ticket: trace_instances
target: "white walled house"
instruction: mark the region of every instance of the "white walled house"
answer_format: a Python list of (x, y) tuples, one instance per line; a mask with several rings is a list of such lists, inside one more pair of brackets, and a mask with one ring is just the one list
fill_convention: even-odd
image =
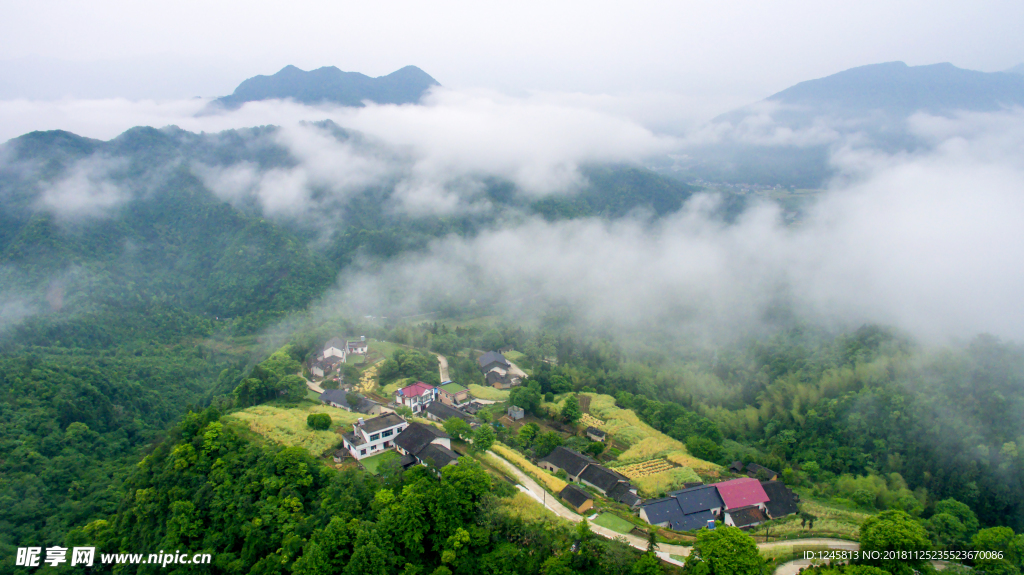
[(342, 362), (345, 361), (347, 352), (347, 347), (344, 341), (337, 337), (332, 338), (325, 344), (322, 355), (324, 357), (339, 357)]
[(396, 404), (408, 407), (415, 413), (421, 413), (436, 397), (437, 389), (423, 382), (417, 382), (398, 390), (394, 394)]
[(394, 438), (409, 425), (403, 418), (393, 413), (389, 413), (366, 420), (360, 419), (353, 427), (353, 432), (343, 434), (343, 444), (356, 460), (360, 460), (394, 448)]

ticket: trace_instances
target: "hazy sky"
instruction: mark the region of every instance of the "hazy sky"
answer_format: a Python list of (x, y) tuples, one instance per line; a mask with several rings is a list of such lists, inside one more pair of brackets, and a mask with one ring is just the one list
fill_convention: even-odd
[(109, 0), (87, 2), (6, 0), (0, 26), (0, 98), (175, 98), (225, 95), (247, 76), (273, 73), (288, 63), (307, 69), (328, 65), (378, 76), (414, 63), (451, 88), (490, 88), (512, 94), (530, 91), (628, 95), (656, 103), (691, 107), (700, 115), (713, 115), (766, 96), (801, 80), (824, 76), (856, 65), (899, 60), (915, 65), (949, 61), (960, 67), (989, 71), (1004, 70), (1024, 60), (1024, 4), (1018, 0), (969, 2), (865, 0), (858, 2), (817, 1), (617, 2), (588, 1), (489, 3), (445, 1), (428, 2), (266, 2), (257, 0), (208, 2), (189, 0), (161, 3)]

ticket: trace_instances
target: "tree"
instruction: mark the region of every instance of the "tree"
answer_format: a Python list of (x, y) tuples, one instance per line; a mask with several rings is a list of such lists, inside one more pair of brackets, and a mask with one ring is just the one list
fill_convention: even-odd
[(631, 571), (631, 575), (663, 575), (664, 571), (661, 565), (661, 562), (653, 552), (648, 551), (641, 556), (634, 564)]
[(582, 416), (582, 412), (578, 400), (574, 394), (566, 399), (561, 410), (561, 415), (564, 421), (571, 424), (576, 423)]
[(940, 548), (944, 548), (964, 543), (968, 537), (968, 530), (958, 518), (948, 513), (937, 513), (930, 518), (925, 522), (925, 526), (934, 545)]
[[(860, 529), (861, 550), (881, 552), (882, 558), (864, 560), (866, 564), (878, 567), (895, 575), (910, 575), (915, 569), (920, 570), (925, 563), (923, 559), (914, 558), (913, 553), (930, 549), (930, 543), (927, 532), (912, 516), (902, 510), (888, 510), (866, 519)], [(910, 552), (910, 557), (905, 559), (884, 559), (884, 553), (894, 551), (903, 551)]]
[(765, 564), (753, 539), (735, 527), (724, 526), (711, 530), (701, 530), (698, 534), (691, 553), (685, 561), (686, 571), (695, 575), (762, 575)]
[(292, 401), (298, 401), (305, 397), (307, 389), (306, 382), (302, 377), (293, 374), (282, 377), (278, 382), (277, 387), (278, 395)]
[(353, 392), (347, 392), (346, 395), (346, 401), (350, 408), (355, 409), (359, 404), (363, 397), (358, 394)]
[(562, 445), (563, 443), (561, 436), (557, 433), (552, 431), (539, 435), (535, 441), (533, 446), (534, 452), (537, 457), (544, 457), (551, 453), (555, 448)]
[(978, 551), (993, 551), (1002, 553), (1002, 559), (980, 559), (976, 561), (977, 569), (986, 573), (1016, 575), (1024, 569), (1024, 534), (1016, 535), (1011, 528), (1002, 526), (979, 530), (972, 539), (972, 547)]
[(541, 402), (541, 395), (537, 390), (530, 386), (518, 386), (511, 391), (509, 397), (509, 402), (513, 405), (523, 408), (527, 412), (536, 414)]
[(934, 509), (934, 514), (948, 514), (959, 520), (967, 530), (967, 537), (973, 536), (978, 530), (979, 526), (979, 522), (975, 514), (969, 506), (955, 499), (949, 498), (936, 503)]
[(707, 461), (716, 462), (721, 458), (721, 448), (713, 441), (707, 438), (695, 435), (692, 435), (686, 439), (686, 447), (690, 454), (696, 457)]
[(537, 424), (531, 422), (524, 425), (520, 428), (517, 437), (519, 444), (525, 448), (529, 447), (541, 428)]
[(330, 428), (333, 422), (329, 414), (322, 413), (315, 413), (307, 415), (307, 426), (316, 430), (326, 430)]
[(605, 448), (605, 443), (598, 441), (589, 443), (585, 451), (596, 457), (602, 454)]
[(395, 413), (407, 419), (413, 417), (414, 414), (411, 409), (407, 406), (399, 406), (395, 409)]
[(487, 451), (493, 444), (495, 440), (495, 433), (493, 427), (488, 424), (483, 424), (475, 432), (473, 440), (473, 447), (480, 451)]
[(447, 433), (454, 438), (463, 439), (469, 437), (471, 431), (469, 424), (459, 417), (452, 417), (444, 421), (443, 426)]

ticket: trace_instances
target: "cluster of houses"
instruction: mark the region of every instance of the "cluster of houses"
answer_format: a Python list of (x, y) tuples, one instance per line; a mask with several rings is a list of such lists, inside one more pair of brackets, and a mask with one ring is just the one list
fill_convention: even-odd
[(667, 527), (679, 531), (687, 531), (712, 526), (717, 519), (727, 525), (743, 528), (754, 527), (769, 520), (798, 512), (798, 496), (780, 481), (761, 481), (755, 478), (744, 477), (707, 485), (696, 485), (670, 493), (664, 498), (644, 501), (640, 508), (640, 517), (652, 525)]
[(413, 413), (434, 421), (443, 422), (450, 418), (455, 417), (461, 418), (472, 426), (476, 426), (479, 422), (474, 415), (483, 406), (474, 400), (465, 386), (449, 381), (435, 387), (423, 382), (417, 382), (394, 392), (394, 405), (408, 407)]
[[(669, 493), (667, 497), (642, 501), (628, 478), (580, 453), (561, 446), (537, 462), (539, 466), (552, 472), (564, 471), (567, 479), (571, 481), (560, 494), (561, 498), (580, 514), (594, 506), (592, 494), (572, 483), (590, 487), (608, 498), (639, 511), (639, 516), (649, 524), (679, 531), (687, 531), (713, 526), (716, 520), (728, 525), (743, 528), (753, 527), (769, 520), (798, 512), (798, 496), (774, 477), (763, 481), (753, 477), (745, 477), (707, 485), (698, 483), (686, 485), (684, 489)], [(755, 465), (754, 473), (770, 470)]]
[(521, 384), (527, 374), (506, 359), (502, 353), (495, 351), (490, 351), (481, 355), (478, 359), (478, 365), (485, 378), (486, 385), (499, 389), (508, 389)]
[(365, 336), (360, 336), (360, 340), (343, 340), (337, 337), (332, 338), (326, 342), (322, 351), (309, 365), (309, 371), (315, 377), (322, 378), (334, 372), (340, 364), (344, 363), (349, 355), (367, 355), (368, 347)]
[[(548, 455), (537, 462), (540, 467), (555, 473), (563, 470), (569, 480), (591, 487), (605, 496), (634, 509), (640, 506), (642, 500), (637, 494), (637, 488), (630, 483), (628, 478), (600, 464), (592, 458), (559, 445)], [(559, 494), (563, 499), (575, 507), (576, 511), (582, 513), (593, 506), (593, 500), (588, 492), (573, 485), (569, 485)]]
[[(343, 447), (355, 460), (361, 460), (393, 449), (401, 455), (400, 464), (406, 468), (417, 464), (427, 466), (439, 473), (444, 466), (457, 464), (460, 455), (451, 449), (450, 437), (443, 431), (432, 426), (414, 422), (410, 423), (396, 413), (387, 413), (370, 419), (360, 418), (351, 431), (343, 434)], [(335, 459), (339, 460), (344, 456), (344, 452), (335, 454)]]

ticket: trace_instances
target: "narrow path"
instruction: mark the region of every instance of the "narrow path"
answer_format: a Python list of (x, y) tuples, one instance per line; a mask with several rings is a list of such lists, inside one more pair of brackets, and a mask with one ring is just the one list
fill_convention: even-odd
[[(548, 509), (560, 517), (572, 522), (582, 521), (582, 517), (562, 504), (560, 500), (550, 494), (535, 481), (516, 466), (493, 451), (486, 452), (495, 458), (520, 482), (519, 489), (526, 492)], [(859, 543), (840, 539), (822, 538), (812, 538), (808, 539), (789, 540), (757, 544), (760, 550), (786, 546), (815, 546), (833, 549), (859, 549)], [(641, 550), (647, 550), (647, 540), (630, 534), (623, 534), (590, 522), (591, 531), (609, 539), (622, 538), (631, 546)], [(689, 555), (692, 547), (662, 543), (657, 543), (656, 550), (658, 557), (673, 564), (681, 565), (680, 561), (673, 559), (670, 555), (685, 557)], [(782, 567), (791, 570), (793, 561), (780, 567), (775, 575), (792, 575), (798, 570), (781, 572)]]
[(322, 393), (325, 391), (318, 384), (312, 381), (305, 378), (301, 370), (296, 374), (304, 380), (308, 388), (313, 391), (318, 393)]
[(450, 380), (448, 368), (448, 363), (446, 357), (440, 354), (436, 354), (439, 364), (439, 373), (441, 382), (445, 382)]

